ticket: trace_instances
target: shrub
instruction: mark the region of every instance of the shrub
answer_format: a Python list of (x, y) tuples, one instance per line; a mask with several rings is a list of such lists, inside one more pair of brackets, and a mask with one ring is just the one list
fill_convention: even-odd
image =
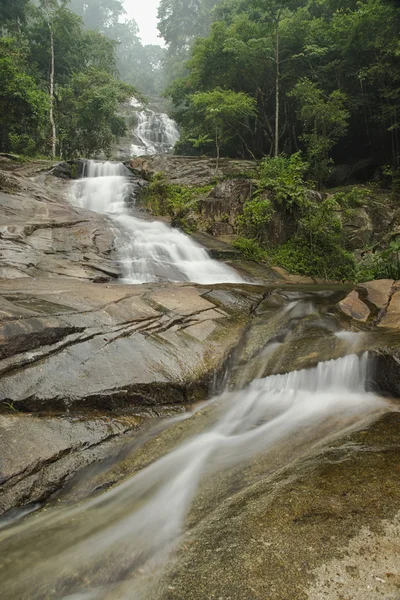
[(290, 240), (275, 250), (270, 255), (272, 261), (292, 273), (303, 275), (314, 276), (323, 278), (327, 280), (354, 280), (356, 276), (356, 269), (354, 257), (348, 252), (343, 249), (340, 245), (327, 242), (318, 244), (311, 253), (308, 243), (301, 237), (295, 237)]
[(241, 233), (250, 238), (253, 238), (261, 242), (264, 236), (265, 230), (265, 225), (269, 223), (273, 217), (274, 211), (271, 201), (266, 198), (256, 197), (244, 203), (243, 214), (237, 217), (237, 224)]
[(370, 194), (370, 189), (364, 188), (354, 186), (347, 191), (341, 191), (334, 194), (334, 200), (344, 208), (352, 209), (353, 208), (357, 208), (365, 205), (366, 201)]
[(243, 237), (239, 237), (233, 242), (233, 246), (239, 250), (242, 256), (246, 260), (250, 260), (258, 262), (262, 262), (266, 261), (267, 257), (267, 253), (259, 244), (257, 240)]
[(295, 207), (303, 207), (307, 200), (307, 187), (304, 180), (304, 176), (308, 166), (303, 160), (300, 151), (289, 157), (283, 155), (276, 157), (268, 157), (264, 158), (261, 164), (259, 173), (260, 179), (258, 194), (265, 190), (272, 192), (272, 198), (278, 204), (282, 204), (288, 211), (293, 211)]
[(366, 281), (376, 279), (394, 279), (396, 280), (400, 278), (400, 238), (392, 239), (386, 248), (380, 251), (376, 251), (367, 255), (360, 264), (358, 268), (357, 277), (357, 281)]
[(162, 172), (158, 172), (152, 178), (144, 193), (144, 202), (147, 208), (155, 215), (167, 215), (173, 218), (182, 218), (191, 210), (197, 210), (200, 198), (209, 192), (213, 186), (195, 187), (189, 187), (169, 183)]

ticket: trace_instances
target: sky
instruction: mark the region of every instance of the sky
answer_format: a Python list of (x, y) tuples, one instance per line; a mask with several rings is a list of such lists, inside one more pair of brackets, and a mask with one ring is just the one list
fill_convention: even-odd
[(140, 35), (143, 44), (157, 44), (163, 46), (164, 44), (162, 39), (158, 37), (157, 22), (157, 8), (160, 0), (124, 0), (125, 9), (129, 18), (134, 18), (140, 29)]

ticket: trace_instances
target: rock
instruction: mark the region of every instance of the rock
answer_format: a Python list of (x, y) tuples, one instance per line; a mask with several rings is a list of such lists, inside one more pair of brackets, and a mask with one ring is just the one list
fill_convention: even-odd
[(270, 268), (281, 278), (286, 282), (294, 284), (311, 284), (315, 283), (315, 279), (311, 277), (307, 276), (297, 275), (292, 274), (282, 267), (274, 266)]
[(2, 449), (0, 465), (0, 514), (10, 509), (32, 503), (42, 502), (63, 485), (80, 469), (96, 460), (102, 459), (112, 454), (116, 439), (137, 428), (153, 414), (134, 416), (126, 416), (110, 420), (105, 418), (37, 417), (13, 414), (0, 416), (0, 444)]
[(350, 250), (362, 249), (369, 245), (373, 239), (374, 227), (372, 220), (366, 208), (362, 207), (358, 207), (350, 210), (345, 218), (343, 223), (345, 239), (346, 239), (346, 244)]
[(372, 390), (380, 394), (396, 398), (400, 398), (400, 350), (391, 348), (386, 348), (373, 352), (371, 352), (369, 386)]
[(208, 196), (200, 201), (200, 212), (206, 220), (212, 223), (212, 233), (215, 235), (228, 235), (235, 232), (236, 226), (236, 219), (243, 211), (243, 205), (251, 196), (253, 192), (253, 185), (251, 180), (236, 179), (225, 180), (218, 184), (211, 191)]
[(62, 162), (56, 165), (50, 172), (50, 174), (56, 177), (63, 179), (77, 179), (83, 176), (85, 167), (86, 161), (82, 159), (76, 159), (78, 160), (73, 160)]
[[(222, 365), (230, 351), (238, 341), (249, 317), (254, 294), (231, 287), (226, 290), (227, 301), (218, 303), (205, 298), (208, 289), (187, 285), (100, 286), (71, 279), (29, 279), (4, 280), (1, 289), (0, 313), (1, 325), (0, 397), (4, 408), (11, 404), (18, 411), (65, 411), (118, 410), (146, 405), (184, 403), (207, 394), (209, 379)], [(237, 294), (250, 297), (246, 315), (241, 302), (235, 308)]]
[(106, 218), (101, 215), (71, 205), (66, 198), (68, 190), (62, 183), (52, 179), (46, 186), (39, 182), (23, 178), (15, 174), (1, 173), (6, 178), (3, 186), (8, 192), (0, 191), (0, 277), (5, 278), (28, 277), (70, 277), (95, 281), (115, 279), (121, 274), (114, 248), (114, 234)]
[(382, 279), (360, 284), (358, 287), (362, 293), (366, 293), (365, 299), (366, 301), (375, 305), (380, 310), (386, 309), (390, 301), (392, 292), (394, 291), (394, 280), (390, 279)]
[[(258, 457), (247, 470), (225, 479), (221, 476), (203, 491), (189, 515), (190, 528), (172, 565), (167, 572), (160, 592), (151, 597), (164, 600), (217, 598), (285, 600), (322, 599), (329, 589), (329, 598), (337, 600), (345, 597), (363, 599), (398, 598), (398, 542), (400, 501), (398, 483), (398, 470), (400, 466), (399, 413), (389, 413), (376, 422), (310, 451), (287, 466), (276, 468), (284, 448), (268, 457)], [(367, 581), (358, 578), (359, 571), (368, 577)], [(366, 594), (355, 596), (361, 586)], [(343, 579), (341, 573), (354, 574)], [(377, 581), (376, 577), (382, 577), (384, 584)]]
[(216, 236), (203, 232), (195, 232), (190, 236), (196, 241), (207, 249), (209, 255), (213, 258), (224, 260), (235, 260), (240, 259), (240, 251), (231, 244), (233, 237)]
[(129, 168), (138, 176), (148, 180), (157, 172), (162, 172), (170, 182), (190, 186), (205, 186), (214, 183), (217, 177), (228, 177), (231, 175), (241, 175), (246, 172), (250, 177), (254, 174), (257, 164), (255, 161), (245, 160), (223, 159), (219, 161), (218, 173), (216, 173), (216, 160), (209, 158), (187, 157), (168, 155), (155, 155), (135, 158), (123, 164)]
[(360, 299), (357, 291), (353, 290), (346, 298), (339, 303), (339, 307), (342, 312), (348, 316), (358, 321), (367, 321), (370, 314), (370, 311), (366, 304)]
[(379, 327), (382, 327), (394, 329), (400, 329), (400, 290), (397, 291), (395, 291), (391, 298), (385, 314), (378, 324)]

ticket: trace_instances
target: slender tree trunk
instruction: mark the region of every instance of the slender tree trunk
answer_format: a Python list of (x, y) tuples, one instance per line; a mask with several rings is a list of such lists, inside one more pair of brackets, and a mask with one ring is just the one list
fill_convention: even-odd
[(275, 140), (274, 155), (276, 158), (279, 154), (279, 91), (280, 93), (279, 84), (280, 71), (279, 56), (279, 23), (277, 23), (276, 30), (276, 50), (275, 54), (276, 72), (276, 81), (275, 100), (276, 104), (275, 109)]
[(218, 172), (219, 166), (220, 150), (218, 136), (218, 127), (216, 127), (216, 135), (215, 139), (216, 147), (216, 167), (215, 174), (219, 173)]
[(56, 155), (56, 129), (54, 117), (54, 77), (55, 69), (54, 46), (54, 41), (53, 30), (49, 19), (48, 23), (50, 34), (51, 65), (50, 68), (50, 93), (49, 98), (50, 104), (49, 115), (52, 133), (51, 142), (51, 153), (53, 160)]

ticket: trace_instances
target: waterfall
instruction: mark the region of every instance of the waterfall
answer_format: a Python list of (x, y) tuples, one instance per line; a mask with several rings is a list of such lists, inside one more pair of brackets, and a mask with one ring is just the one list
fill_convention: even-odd
[(235, 271), (224, 264), (210, 258), (206, 250), (180, 231), (158, 221), (149, 221), (132, 216), (127, 209), (126, 200), (130, 192), (130, 185), (127, 169), (119, 163), (88, 161), (83, 178), (75, 183), (72, 193), (72, 201), (79, 206), (94, 211), (110, 215), (117, 230), (117, 243), (120, 259), (123, 269), (123, 279), (125, 283), (137, 284), (161, 281), (187, 281), (206, 284), (214, 283), (241, 282), (241, 278)]
[(179, 139), (179, 132), (175, 123), (166, 113), (157, 113), (148, 109), (137, 112), (137, 118), (138, 122), (133, 132), (134, 141), (131, 146), (131, 156), (151, 154), (163, 154), (171, 152), (175, 144)]
[[(314, 445), (384, 409), (386, 402), (365, 390), (367, 358), (366, 354), (360, 357), (353, 355), (319, 364), (316, 368), (258, 379), (242, 390), (226, 393), (214, 399), (204, 412), (200, 431), (180, 443), (171, 451), (112, 489), (79, 505), (44, 513), (0, 533), (0, 549), (7, 560), (0, 570), (2, 589), (8, 600), (71, 599), (95, 598), (99, 600), (143, 600), (156, 597), (154, 589), (171, 551), (176, 547), (190, 507), (199, 487), (214, 477), (215, 487), (206, 487), (207, 493), (201, 495), (201, 501), (210, 503), (209, 510), (215, 509), (215, 502), (222, 501), (221, 489), (225, 484), (227, 496), (233, 494), (228, 477), (233, 468), (233, 481), (237, 481), (238, 473), (243, 474), (247, 464), (256, 456), (265, 478), (265, 457), (270, 456), (269, 470), (276, 459), (276, 453), (293, 461), (293, 447), (301, 455)], [(209, 498), (210, 490), (218, 496)]]

